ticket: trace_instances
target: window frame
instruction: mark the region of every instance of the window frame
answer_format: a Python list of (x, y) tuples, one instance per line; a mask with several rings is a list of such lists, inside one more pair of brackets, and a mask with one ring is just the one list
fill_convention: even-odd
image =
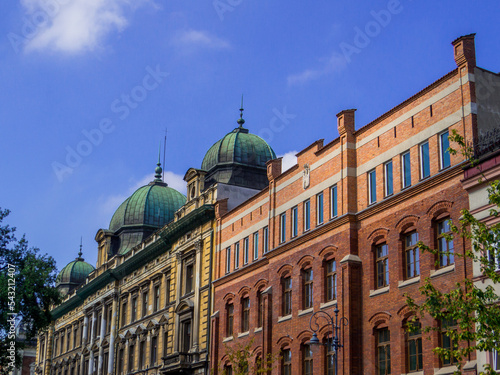
[(313, 375), (313, 360), (314, 356), (310, 344), (305, 343), (303, 344), (302, 345), (302, 358), (303, 362), (302, 365), (303, 371), (303, 375)]
[[(389, 251), (387, 243), (385, 242), (375, 245), (375, 273), (376, 277), (375, 284), (376, 289), (383, 288), (389, 286)], [(379, 264), (384, 264), (384, 273), (385, 277), (383, 277), (383, 284), (379, 283), (381, 274), (379, 268)], [(386, 250), (385, 256), (383, 253), (379, 257), (379, 249), (383, 250), (384, 246)]]
[(244, 254), (243, 265), (245, 265), (249, 263), (249, 238), (248, 236), (243, 239), (243, 250)]
[[(402, 185), (402, 189), (404, 189), (408, 188), (412, 186), (411, 175), (411, 155), (409, 150), (401, 154), (401, 166), (402, 180), (401, 178)], [(406, 170), (405, 157), (408, 156), (409, 162), (408, 170)], [(407, 176), (409, 180), (407, 185), (406, 183), (407, 178)]]
[(303, 214), (304, 232), (306, 232), (310, 230), (311, 229), (310, 204), (310, 199), (307, 199), (307, 200), (303, 202)]
[[(420, 276), (420, 250), (417, 244), (419, 240), (419, 233), (415, 230), (413, 230), (404, 234), (403, 242), (404, 254), (404, 274), (405, 280)], [(416, 239), (415, 242), (409, 245), (408, 240), (414, 235), (416, 235)], [(414, 265), (412, 271), (415, 274), (410, 274), (409, 269), (410, 265)], [(408, 256), (413, 255), (413, 262), (409, 262)]]
[(368, 177), (368, 204), (371, 205), (376, 203), (377, 201), (377, 196), (376, 175), (376, 170), (374, 169), (367, 173)]
[(269, 250), (269, 230), (268, 226), (265, 226), (263, 229), (263, 254), (266, 254)]
[(250, 299), (248, 295), (241, 299), (241, 331), (244, 332), (248, 332), (250, 329)]
[(226, 303), (226, 337), (232, 337), (234, 333), (234, 303), (228, 303), (230, 302)]
[[(451, 156), (448, 150), (447, 150), (449, 146), (449, 131), (448, 129), (439, 133), (439, 137), (440, 157), (439, 155), (440, 161), (440, 170), (443, 170), (450, 167), (451, 165)], [(443, 142), (443, 137), (446, 133), (447, 134), (446, 143), (447, 141), (447, 146), (445, 149)], [(446, 163), (447, 161), (447, 165), (445, 165)]]
[(158, 336), (155, 335), (151, 337), (150, 354), (150, 365), (151, 367), (155, 366), (156, 363), (158, 358), (157, 359), (158, 345)]
[(137, 319), (138, 298), (138, 296), (136, 295), (132, 297), (131, 312), (131, 323), (135, 322)]
[[(421, 323), (418, 321), (409, 323), (412, 325), (418, 326), (418, 331), (406, 332), (405, 339), (405, 343), (407, 366), (407, 372), (409, 373), (418, 372), (423, 370), (423, 347), (422, 338)], [(415, 354), (411, 354), (410, 348), (413, 342), (415, 342), (415, 348), (416, 352)], [(415, 362), (417, 368), (411, 368), (412, 361), (412, 357), (416, 357)], [(406, 327), (408, 327), (408, 322)]]
[[(439, 336), (441, 348), (451, 350), (451, 347), (458, 348), (458, 342), (452, 342), (452, 339), (446, 333), (451, 330), (458, 330), (458, 325), (457, 321), (453, 319), (449, 320), (446, 319), (439, 322), (440, 326), (440, 332)], [(442, 367), (452, 366), (458, 363), (457, 358), (453, 357), (448, 358), (448, 359), (440, 357), (440, 363)], [(449, 342), (445, 344), (445, 341)]]
[(323, 224), (324, 222), (324, 196), (323, 192), (319, 192), (321, 193), (316, 194), (316, 225), (319, 226)]
[(335, 258), (325, 261), (325, 298), (326, 302), (336, 301), (337, 297), (337, 271), (336, 262)]
[(285, 242), (286, 240), (286, 212), (280, 214), (280, 244)]
[(292, 375), (292, 370), (291, 372), (292, 366), (292, 353), (290, 348), (284, 348), (280, 351), (282, 352), (281, 375)]
[(160, 308), (161, 300), (160, 293), (161, 288), (159, 283), (157, 284), (155, 284), (153, 288), (154, 296), (153, 295), (154, 300), (153, 307), (153, 312), (157, 312)]
[(263, 327), (264, 315), (264, 305), (263, 290), (258, 290), (257, 293), (257, 328), (259, 328)]
[(338, 191), (337, 184), (336, 184), (330, 187), (330, 218), (332, 219), (338, 216)]
[(239, 260), (240, 246), (239, 242), (236, 242), (234, 245), (234, 268), (235, 270), (239, 269)]
[(259, 233), (258, 231), (253, 233), (253, 259), (254, 261), (258, 259), (259, 257)]
[[(429, 141), (427, 140), (419, 145), (420, 167), (420, 177), (422, 180), (427, 178), (430, 177), (431, 172), (430, 171), (430, 160)], [(424, 147), (427, 146), (427, 150), (425, 155), (424, 151)], [(425, 174), (426, 170), (427, 168), (427, 174)]]
[(282, 316), (286, 316), (292, 314), (292, 296), (293, 288), (292, 279), (291, 275), (286, 275), (281, 278), (282, 288)]
[(303, 310), (310, 309), (308, 308), (313, 308), (314, 300), (314, 282), (313, 271), (312, 267), (307, 267), (309, 268), (302, 269), (301, 272), (303, 292), (302, 306)]
[(292, 238), (297, 237), (298, 233), (298, 206), (295, 206), (291, 208), (291, 236)]
[(231, 253), (231, 248), (230, 246), (226, 248), (226, 268), (225, 272), (226, 274), (230, 273)]
[[(390, 336), (390, 331), (387, 326), (383, 328), (378, 328), (376, 331), (376, 366), (377, 372), (376, 370), (377, 375), (386, 375), (391, 374), (391, 363), (392, 357), (391, 359), (390, 341), (391, 343)], [(385, 356), (384, 362), (385, 366), (385, 372), (381, 372), (381, 364), (382, 360), (380, 354), (383, 349)], [(381, 341), (381, 338), (386, 331), (387, 333), (387, 338), (383, 337), (384, 341)], [(386, 354), (389, 353), (389, 355)]]
[[(391, 160), (384, 163), (384, 189), (385, 197), (393, 196), (394, 192), (394, 182), (393, 165), (393, 161)], [(390, 168), (390, 179), (389, 176), (389, 166)]]
[(191, 257), (184, 260), (183, 269), (183, 286), (182, 284), (183, 290), (183, 295), (186, 295), (190, 293), (194, 292), (195, 286), (195, 262), (194, 257)]
[(146, 290), (146, 291), (142, 293), (142, 305), (141, 318), (143, 318), (148, 315), (148, 311), (149, 295), (149, 290)]
[[(454, 245), (453, 238), (450, 242), (444, 237), (447, 235), (452, 234), (451, 227), (450, 228), (451, 220), (448, 216), (436, 222), (436, 239), (438, 246), (439, 268), (443, 268), (454, 264)], [(449, 221), (448, 226), (449, 230), (445, 232), (441, 233), (440, 226)], [(446, 251), (442, 251), (443, 240), (446, 244)], [(446, 264), (442, 261), (446, 258)]]

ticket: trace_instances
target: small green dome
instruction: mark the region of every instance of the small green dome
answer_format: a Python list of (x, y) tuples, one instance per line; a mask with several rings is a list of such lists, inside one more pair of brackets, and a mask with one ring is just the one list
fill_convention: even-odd
[(88, 275), (96, 269), (90, 264), (84, 261), (80, 254), (76, 259), (65, 266), (58, 275), (56, 279), (56, 287), (63, 293), (61, 294), (66, 294), (77, 287), (84, 283)]

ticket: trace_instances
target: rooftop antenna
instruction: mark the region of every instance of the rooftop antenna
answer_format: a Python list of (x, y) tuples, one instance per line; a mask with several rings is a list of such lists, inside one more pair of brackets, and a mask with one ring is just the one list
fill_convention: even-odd
[(244, 112), (243, 103), (243, 95), (242, 93), (241, 104), (240, 113), (240, 117), (237, 121), (238, 125), (239, 123), (239, 128), (243, 128), (242, 127), (245, 122), (245, 120), (243, 118), (243, 110)]
[(82, 252), (82, 237), (81, 235), (80, 250), (78, 254), (78, 258), (82, 258), (83, 253)]
[(162, 182), (162, 170), (160, 161), (161, 155), (161, 140), (159, 143), (159, 150), (157, 167), (155, 169), (155, 179), (154, 181), (158, 182)]
[[(167, 133), (167, 128), (165, 128), (164, 145), (164, 151), (163, 164), (163, 168), (164, 168), (165, 168), (165, 159), (166, 149)], [(164, 182), (165, 180), (164, 175), (165, 171), (164, 169), (163, 170), (162, 174), (163, 172), (162, 178)]]

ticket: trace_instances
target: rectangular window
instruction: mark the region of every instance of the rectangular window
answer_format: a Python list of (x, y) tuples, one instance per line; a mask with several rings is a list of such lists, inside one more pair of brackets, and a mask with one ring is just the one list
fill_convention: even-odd
[[(455, 331), (457, 328), (457, 324), (456, 320), (450, 319), (446, 319), (441, 322), (441, 347), (446, 350), (454, 350), (458, 349), (458, 343), (453, 341), (449, 335), (449, 331)], [(458, 363), (458, 359), (452, 356), (448, 356), (448, 358), (442, 358), (441, 360), (443, 366), (450, 366)]]
[(391, 374), (391, 366), (390, 343), (390, 333), (388, 329), (389, 328), (377, 329), (377, 375), (386, 375)]
[(237, 269), (239, 268), (239, 247), (240, 249), (239, 243), (235, 243), (234, 248), (234, 255), (235, 259), (234, 260), (234, 268)]
[(231, 253), (231, 247), (227, 247), (226, 250), (226, 273), (229, 273), (230, 271)]
[(246, 332), (249, 331), (249, 327), (250, 307), (250, 301), (249, 297), (247, 297), (242, 299), (242, 332)]
[(158, 311), (160, 306), (160, 286), (158, 285), (157, 284), (154, 288), (154, 312)]
[(128, 367), (128, 371), (130, 372), (133, 371), (135, 363), (135, 349), (134, 345), (130, 345), (128, 349), (129, 349)]
[(487, 257), (491, 265), (495, 271), (499, 271), (500, 269), (500, 246), (499, 237), (497, 233), (490, 231), (490, 235), (489, 248), (487, 251)]
[(185, 266), (185, 294), (192, 292), (194, 287), (193, 283), (194, 273), (194, 264), (192, 263)]
[(430, 163), (429, 148), (429, 144), (430, 143), (426, 142), (420, 145), (420, 166), (421, 180), (430, 176)]
[(500, 350), (493, 350), (492, 353), (492, 366), (494, 370), (500, 370)]
[(402, 180), (403, 188), (407, 188), (407, 187), (411, 186), (411, 165), (410, 152), (408, 151), (402, 155)]
[(286, 214), (284, 213), (280, 215), (280, 243), (281, 243), (285, 242), (286, 238)]
[(298, 207), (296, 206), (291, 209), (292, 227), (292, 231), (291, 233), (292, 237), (296, 237), (298, 234)]
[(166, 291), (165, 289), (166, 297), (166, 305), (168, 305), (169, 304), (171, 300), (170, 296), (171, 286), (171, 282), (170, 275), (166, 275)]
[(369, 204), (373, 204), (377, 201), (376, 188), (376, 172), (375, 170), (368, 172), (368, 186), (369, 200)]
[(326, 300), (327, 302), (336, 300), (337, 296), (336, 295), (337, 282), (336, 263), (335, 259), (333, 259), (326, 262)]
[(283, 310), (282, 312), (283, 316), (290, 315), (292, 312), (292, 280), (290, 276), (289, 276), (282, 279), (283, 297)]
[(132, 300), (132, 312), (131, 323), (136, 321), (137, 317), (137, 297), (134, 297)]
[(303, 309), (313, 308), (313, 270), (310, 268), (302, 271), (303, 287)]
[(452, 235), (450, 224), (451, 223), (450, 219), (446, 219), (441, 221), (437, 223), (438, 235), (439, 263), (440, 267), (445, 267), (454, 264), (454, 247), (453, 240), (448, 240), (447, 237)]
[(244, 264), (247, 264), (249, 261), (249, 239), (250, 238), (246, 237), (243, 242), (244, 248)]
[(118, 355), (118, 374), (122, 374), (123, 372), (124, 353), (124, 350), (123, 348), (119, 350)]
[(405, 249), (405, 261), (406, 267), (405, 274), (406, 280), (417, 276), (420, 274), (419, 263), (419, 248), (417, 247), (418, 237), (418, 233), (415, 231), (405, 235), (404, 243)]
[(326, 346), (326, 374), (329, 375), (338, 375), (335, 372), (334, 361), (335, 351), (333, 343), (333, 339), (334, 338), (330, 337), (327, 339)]
[(406, 343), (407, 353), (408, 368), (408, 372), (414, 372), (419, 371), (423, 369), (422, 341), (421, 326), (419, 322), (412, 322), (411, 324), (416, 328), (407, 334), (407, 339)]
[(330, 188), (330, 206), (331, 218), (338, 216), (337, 194), (337, 185), (335, 185)]
[(284, 375), (292, 375), (291, 369), (292, 367), (291, 354), (291, 350), (289, 349), (283, 349), (282, 352), (282, 369), (281, 374)]
[(323, 193), (321, 192), (322, 193), (317, 194), (316, 198), (317, 224), (318, 225), (319, 225), (323, 224), (324, 218), (324, 214), (323, 216), (324, 211), (323, 200)]
[(309, 344), (305, 344), (303, 347), (303, 374), (306, 375), (312, 375), (313, 373), (313, 354), (311, 348)]
[(151, 346), (150, 361), (150, 365), (154, 367), (157, 361), (157, 336), (152, 336), (151, 339)]
[(303, 212), (304, 228), (304, 232), (310, 230), (310, 200), (308, 200), (303, 203)]
[(440, 137), (440, 161), (441, 169), (443, 169), (449, 167), (451, 163), (450, 162), (450, 155), (448, 150), (449, 146), (449, 131), (440, 134), (439, 139)]
[(376, 268), (377, 288), (385, 287), (389, 285), (389, 274), (388, 251), (388, 244), (383, 244), (376, 247), (375, 252), (376, 250)]
[(233, 336), (234, 313), (234, 308), (233, 304), (230, 304), (226, 306), (226, 336), (228, 337)]
[(269, 233), (268, 226), (267, 226), (263, 228), (263, 252), (264, 254), (268, 252), (269, 248)]
[(144, 293), (143, 294), (143, 300), (142, 313), (142, 317), (146, 316), (147, 315), (148, 305), (148, 293), (146, 292)]
[(253, 258), (254, 260), (258, 259), (259, 253), (259, 233), (257, 232), (256, 231), (253, 235)]
[(264, 309), (264, 304), (263, 300), (262, 291), (258, 291), (257, 296), (258, 310), (257, 327), (262, 327), (263, 323)]
[(384, 167), (385, 173), (385, 196), (389, 196), (393, 194), (394, 190), (393, 189), (393, 165), (392, 161), (388, 161), (390, 162), (385, 163)]
[(192, 330), (191, 320), (183, 321), (181, 326), (182, 332), (182, 348), (184, 353), (188, 353), (190, 351), (191, 347), (191, 328)]

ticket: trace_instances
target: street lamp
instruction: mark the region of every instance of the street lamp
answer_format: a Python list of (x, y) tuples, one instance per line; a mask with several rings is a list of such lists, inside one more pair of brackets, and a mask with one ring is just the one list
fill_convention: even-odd
[(343, 347), (342, 332), (340, 328), (348, 325), (348, 319), (344, 317), (338, 319), (338, 315), (339, 311), (336, 305), (334, 312), (335, 314), (335, 322), (333, 317), (326, 312), (321, 310), (314, 313), (313, 314), (310, 319), (310, 328), (313, 332), (313, 335), (309, 342), (310, 345), (322, 345), (319, 340), (316, 332), (318, 331), (320, 327), (318, 323), (318, 319), (322, 318), (326, 320), (331, 325), (332, 331), (332, 346), (334, 350), (334, 361), (335, 375), (339, 374), (338, 373), (338, 354), (341, 348)]

